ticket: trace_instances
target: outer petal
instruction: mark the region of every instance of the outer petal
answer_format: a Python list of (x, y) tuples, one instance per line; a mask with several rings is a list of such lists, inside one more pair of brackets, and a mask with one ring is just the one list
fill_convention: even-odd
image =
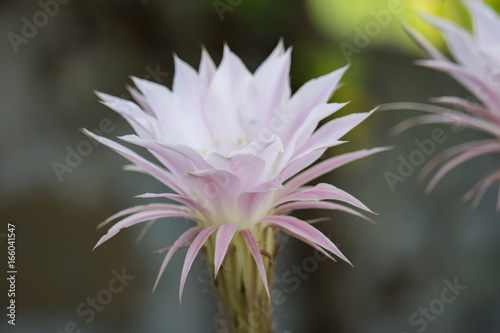
[(279, 215), (281, 214), (288, 213), (295, 210), (306, 209), (318, 209), (339, 210), (362, 218), (370, 222), (376, 224), (373, 220), (369, 218), (355, 210), (345, 206), (336, 203), (321, 201), (304, 201), (300, 202), (294, 202), (286, 203), (280, 206), (275, 209), (275, 213)]
[(457, 61), (463, 65), (471, 69), (471, 72), (484, 74), (486, 70), (483, 62), (481, 61), (481, 57), (473, 40), (469, 33), (457, 25), (442, 19), (428, 15), (424, 15), (424, 18), (430, 23), (442, 31), (444, 34), (450, 50)]
[(153, 288), (153, 293), (156, 288), (161, 277), (167, 265), (175, 252), (186, 242), (192, 237), (201, 231), (203, 229), (200, 227), (193, 227), (189, 229), (178, 238), (171, 247), (169, 251), (167, 253), (160, 270), (157, 279)]
[(193, 68), (183, 61), (174, 55), (175, 71), (175, 75), (173, 81), (173, 93), (179, 97), (183, 101), (189, 101), (193, 114), (201, 115), (202, 111), (202, 104), (207, 88), (207, 84), (201, 79)]
[(295, 237), (297, 237), (302, 240), (308, 240), (320, 246), (333, 253), (340, 258), (350, 264), (350, 262), (326, 236), (318, 230), (309, 224), (296, 218), (288, 216), (267, 216), (260, 221), (264, 222), (268, 222), (288, 233)]
[(298, 201), (321, 200), (336, 200), (348, 203), (354, 206), (369, 212), (374, 213), (360, 201), (348, 193), (330, 184), (321, 183), (311, 188), (307, 188), (294, 193), (288, 195), (279, 200), (278, 204), (291, 201)]
[(200, 63), (199, 68), (199, 76), (206, 84), (210, 84), (212, 78), (215, 73), (216, 69), (216, 67), (212, 59), (204, 47), (202, 49), (202, 54)]
[(383, 151), (390, 149), (391, 148), (375, 148), (368, 150), (362, 150), (341, 155), (330, 158), (303, 172), (286, 182), (285, 186), (285, 190), (284, 194), (288, 193), (309, 182), (333, 170), (346, 164), (370, 155)]
[(240, 231), (248, 246), (256, 263), (268, 297), (270, 300), (270, 294), (265, 269), (260, 251), (256, 242), (250, 230), (249, 229), (245, 229)]
[(179, 293), (180, 301), (182, 300), (182, 294), (187, 275), (197, 254), (208, 238), (219, 226), (209, 226), (211, 227), (204, 228), (196, 237), (193, 241), (187, 252), (182, 272), (181, 276), (180, 291)]
[(472, 151), (468, 151), (454, 158), (442, 167), (432, 179), (426, 189), (427, 193), (431, 192), (439, 180), (448, 172), (452, 169), (461, 164), (471, 159), (479, 156), (488, 154), (493, 153), (500, 152), (500, 143), (495, 143), (493, 144), (485, 145), (477, 148)]
[(280, 135), (284, 142), (288, 142), (289, 139), (303, 123), (311, 110), (318, 105), (326, 103), (336, 88), (341, 78), (349, 66), (346, 66), (331, 73), (309, 81), (300, 88), (292, 97), (288, 106), (288, 113), (293, 118), (287, 131)]
[(216, 277), (224, 258), (226, 255), (228, 248), (233, 237), (238, 228), (239, 224), (237, 223), (228, 223), (230, 224), (225, 224), (219, 227), (216, 238), (215, 252), (214, 261), (214, 277)]
[(159, 128), (156, 124), (156, 120), (142, 110), (133, 102), (112, 96), (104, 93), (96, 92), (97, 95), (101, 100), (103, 104), (115, 111), (127, 120), (127, 121), (133, 128), (136, 133), (147, 138), (152, 138), (159, 134)]
[(268, 126), (269, 120), (275, 111), (280, 109), (290, 97), (289, 70), (290, 70), (290, 56), (291, 48), (286, 53), (280, 56), (268, 58), (256, 71), (249, 85), (245, 95), (245, 99), (242, 104), (240, 116), (246, 131), (252, 136), (256, 135), (259, 130)]
[(129, 227), (138, 223), (160, 218), (171, 217), (182, 217), (190, 219), (196, 219), (190, 213), (184, 212), (164, 210), (153, 210), (151, 211), (145, 211), (141, 212), (131, 215), (126, 218), (115, 224), (108, 230), (107, 234), (102, 237), (95, 246), (94, 249), (118, 233), (121, 229)]
[(97, 226), (97, 228), (100, 228), (112, 221), (123, 216), (129, 215), (135, 213), (143, 211), (162, 210), (178, 211), (185, 213), (189, 213), (186, 207), (177, 205), (167, 204), (163, 204), (155, 203), (153, 204), (136, 206), (121, 211), (109, 217), (104, 221)]
[(187, 193), (186, 192), (183, 185), (178, 182), (178, 180), (173, 177), (171, 173), (159, 167), (155, 164), (148, 161), (129, 149), (113, 141), (103, 137), (98, 136), (91, 132), (83, 128), (83, 133), (112, 149), (136, 165), (140, 168), (166, 185), (177, 192), (183, 194)]
[(212, 218), (212, 214), (206, 207), (192, 199), (188, 197), (179, 195), (174, 193), (163, 193), (159, 194), (153, 193), (147, 193), (145, 194), (139, 195), (136, 197), (143, 198), (155, 198), (162, 197), (170, 199), (176, 201), (194, 209), (201, 213), (203, 215)]
[[(224, 51), (223, 58), (211, 82), (203, 105), (204, 111), (204, 120), (211, 132), (215, 140), (220, 140), (222, 143), (231, 141), (235, 143), (242, 137), (243, 131), (237, 112), (241, 99), (251, 79), (251, 74), (238, 57), (225, 46)], [(221, 147), (228, 150), (230, 147)], [(226, 125), (231, 123), (231, 127)]]
[(500, 44), (500, 36), (498, 33), (500, 30), (500, 19), (499, 15), (482, 1), (466, 1), (465, 4), (469, 9), (473, 17), (474, 29), (475, 36), (477, 37), (478, 42), (482, 45)]

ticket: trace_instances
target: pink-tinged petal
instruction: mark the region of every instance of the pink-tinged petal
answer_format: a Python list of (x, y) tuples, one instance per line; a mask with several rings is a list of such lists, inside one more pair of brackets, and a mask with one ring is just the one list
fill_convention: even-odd
[(127, 217), (115, 224), (108, 230), (107, 234), (102, 237), (95, 246), (94, 249), (118, 233), (121, 229), (126, 228), (139, 223), (148, 221), (150, 220), (168, 217), (181, 217), (189, 219), (195, 220), (195, 217), (191, 214), (187, 212), (174, 211), (162, 210), (155, 210), (153, 211), (145, 211), (134, 214)]
[(146, 140), (134, 135), (126, 135), (119, 138), (127, 142), (144, 147), (151, 151), (161, 162), (174, 172), (179, 175), (196, 170), (211, 169), (214, 168), (203, 159), (201, 155), (193, 149), (188, 146), (177, 144), (171, 144), (150, 140)]
[[(177, 95), (172, 93), (169, 89), (162, 85), (152, 82), (134, 77), (132, 77), (135, 84), (143, 94), (151, 108), (153, 109), (158, 118), (157, 122), (161, 128), (162, 136), (166, 138), (166, 142), (186, 144), (195, 147), (204, 145), (207, 141), (212, 140), (211, 134), (202, 118), (192, 107), (190, 102), (182, 100)], [(185, 135), (186, 128), (189, 128), (192, 133), (196, 133), (196, 135)]]
[(452, 115), (427, 115), (414, 117), (403, 121), (393, 128), (392, 132), (396, 135), (408, 129), (419, 125), (430, 124), (448, 124), (463, 127), (468, 127), (477, 130), (489, 133), (498, 137), (498, 126), (490, 122), (462, 114), (462, 113), (457, 112)]
[(371, 155), (384, 151), (391, 149), (387, 147), (382, 148), (377, 148), (366, 150), (362, 150), (341, 155), (330, 158), (324, 161), (309, 169), (304, 171), (296, 176), (285, 183), (285, 193), (288, 193), (309, 182), (333, 170), (346, 164)]
[[(475, 197), (472, 203), (473, 208), (477, 207), (479, 203), (482, 199), (486, 192), (493, 184), (494, 183), (500, 181), (500, 170), (498, 170), (485, 178), (476, 185), (473, 189), (475, 193)], [(465, 195), (468, 196), (468, 194)]]
[(443, 96), (445, 97), (433, 98), (432, 101), (437, 103), (446, 104), (461, 108), (481, 118), (484, 118), (500, 125), (500, 118), (492, 114), (486, 109), (482, 106), (476, 103), (474, 103), (468, 100), (457, 97), (449, 96)]
[(112, 149), (133, 163), (137, 165), (137, 167), (143, 170), (150, 175), (154, 177), (175, 191), (181, 194), (185, 194), (186, 192), (183, 185), (179, 183), (179, 181), (173, 177), (171, 173), (161, 168), (155, 164), (146, 160), (131, 150), (113, 141), (103, 137), (98, 136), (91, 132), (83, 128), (84, 135), (85, 134), (106, 146)]
[(330, 103), (326, 104), (322, 104), (315, 107), (309, 114), (304, 122), (301, 126), (297, 131), (294, 136), (290, 141), (294, 143), (294, 147), (302, 147), (311, 136), (318, 126), (320, 121), (330, 116), (348, 104), (349, 103)]
[(270, 295), (268, 283), (265, 269), (261, 254), (255, 239), (249, 229), (245, 229), (240, 231), (241, 234), (245, 240), (249, 248), (256, 263), (262, 280), (268, 297), (270, 300)]
[(182, 299), (182, 294), (185, 282), (186, 282), (187, 275), (191, 267), (196, 256), (208, 238), (219, 226), (211, 226), (201, 230), (192, 243), (187, 252), (181, 276), (180, 290), (179, 292), (180, 302)]
[(280, 173), (282, 182), (284, 182), (298, 173), (312, 165), (316, 161), (326, 152), (326, 148), (318, 149), (314, 150), (307, 154), (299, 158), (296, 158), (292, 161), (287, 163), (283, 169), (281, 169)]
[(137, 237), (136, 240), (137, 243), (141, 241), (147, 232), (151, 227), (157, 220), (156, 219), (148, 222), (146, 224), (141, 231)]
[(309, 81), (300, 88), (292, 97), (288, 106), (288, 112), (290, 117), (292, 117), (290, 126), (289, 126), (284, 134), (280, 134), (280, 137), (284, 138), (286, 142), (297, 130), (303, 123), (312, 109), (318, 105), (327, 102), (335, 90), (341, 78), (349, 66), (346, 66), (331, 73)]
[(447, 60), (447, 58), (433, 45), (424, 37), (417, 31), (407, 26), (401, 25), (402, 28), (406, 33), (413, 41), (417, 45), (432, 58), (439, 60)]
[(337, 141), (354, 128), (376, 111), (372, 109), (372, 111), (364, 113), (356, 113), (334, 119), (319, 128), (305, 144), (297, 154), (299, 154), (308, 149), (308, 147), (314, 146), (314, 144), (322, 140), (327, 139), (333, 140), (333, 142)]
[(183, 212), (188, 212), (187, 208), (182, 206), (169, 204), (163, 204), (153, 203), (155, 204), (142, 205), (133, 207), (120, 211), (109, 217), (104, 221), (97, 226), (98, 229), (102, 227), (112, 221), (123, 216), (129, 215), (135, 213), (143, 211), (160, 210), (167, 210)]
[(489, 139), (485, 140), (481, 140), (469, 142), (452, 147), (444, 151), (437, 155), (428, 162), (424, 167), (420, 173), (418, 177), (418, 181), (423, 181), (430, 173), (433, 169), (443, 162), (449, 159), (454, 156), (468, 151), (475, 150), (483, 146), (491, 144), (495, 144), (499, 141), (496, 140)]
[(137, 90), (132, 87), (128, 86), (127, 85), (127, 90), (128, 90), (131, 96), (138, 104), (141, 108), (147, 112), (152, 116), (157, 119), (157, 115), (156, 115), (154, 110), (149, 104), (145, 97)]
[(264, 160), (266, 164), (262, 172), (262, 177), (266, 178), (266, 179), (276, 173), (275, 167), (275, 163), (276, 159), (281, 158), (282, 154), (284, 151), (283, 145), (280, 137), (274, 134), (268, 139), (257, 139), (253, 141), (249, 144), (237, 152), (228, 156), (230, 156), (249, 154), (253, 155)]
[(283, 186), (280, 180), (280, 175), (277, 175), (277, 176), (270, 180), (266, 182), (262, 183), (251, 189), (248, 191), (254, 193), (259, 192), (267, 192), (281, 190), (283, 189)]
[(267, 211), (272, 208), (269, 203), (272, 203), (271, 197), (273, 196), (273, 192), (244, 192), (239, 195), (237, 202), (237, 206), (242, 215), (245, 216), (248, 221), (254, 221), (260, 218), (261, 214), (266, 214)]
[(269, 216), (262, 219), (261, 221), (270, 223), (295, 237), (300, 236), (301, 240), (305, 239), (311, 241), (329, 251), (348, 263), (352, 265), (348, 259), (344, 256), (331, 240), (318, 230), (306, 222), (290, 216)]
[(486, 69), (483, 62), (481, 61), (481, 57), (478, 51), (475, 43), (470, 34), (462, 28), (455, 24), (449, 21), (428, 15), (424, 15), (424, 19), (436, 27), (444, 33), (447, 44), (454, 58), (461, 64), (470, 68), (474, 72), (483, 74)]
[(500, 17), (492, 8), (487, 5), (482, 1), (466, 1), (465, 4), (468, 8), (473, 17), (473, 27), (474, 33), (480, 45), (491, 45), (500, 44), (500, 36), (498, 33), (500, 30)]
[(213, 218), (212, 214), (206, 207), (194, 200), (188, 197), (172, 193), (163, 193), (159, 194), (153, 193), (147, 193), (141, 195), (135, 196), (141, 198), (153, 198), (164, 197), (183, 204), (196, 210), (206, 217)]
[(199, 76), (206, 84), (210, 84), (212, 78), (216, 70), (216, 67), (212, 59), (204, 47), (202, 49), (202, 54), (199, 67)]
[(238, 228), (239, 224), (237, 223), (228, 223), (230, 224), (225, 224), (220, 227), (217, 232), (216, 239), (215, 249), (214, 264), (215, 271), (213, 276), (216, 277), (219, 270), (228, 250), (228, 248), (233, 237)]
[[(242, 97), (252, 77), (251, 74), (238, 57), (225, 45), (221, 63), (214, 75), (207, 92), (203, 106), (204, 110), (203, 114), (205, 123), (207, 124), (214, 139), (223, 142), (237, 142), (242, 136), (243, 132), (239, 118), (238, 112), (234, 112), (239, 108)], [(231, 127), (226, 125), (231, 123)]]
[(346, 192), (330, 184), (321, 183), (311, 188), (307, 188), (290, 194), (280, 199), (277, 204), (281, 204), (285, 202), (294, 201), (301, 201), (324, 200), (335, 200), (345, 202), (350, 204), (356, 207), (364, 210), (374, 214), (371, 210), (360, 201), (353, 196)]
[(463, 67), (450, 62), (434, 60), (425, 60), (416, 62), (423, 66), (445, 72), (447, 73), (460, 83), (483, 102), (491, 110), (496, 114), (500, 114), (500, 98), (492, 85), (478, 77), (478, 74), (463, 68)]
[(188, 173), (183, 176), (183, 182), (202, 198), (208, 199), (213, 204), (217, 207), (224, 205), (230, 206), (236, 199), (241, 187), (241, 180), (229, 172), (222, 170), (217, 170), (213, 169), (211, 170), (205, 170)]
[(346, 206), (331, 202), (319, 201), (305, 201), (301, 202), (294, 202), (286, 203), (276, 208), (274, 211), (277, 215), (283, 214), (287, 214), (295, 210), (306, 209), (318, 209), (339, 210), (362, 218), (374, 224), (377, 224), (373, 220), (357, 211)]
[(157, 278), (153, 288), (153, 292), (154, 292), (165, 269), (167, 265), (176, 251), (183, 246), (183, 244), (195, 235), (200, 232), (203, 228), (199, 227), (193, 227), (189, 229), (178, 238), (170, 248), (167, 253), (163, 261)]
[(500, 152), (500, 143), (494, 143), (492, 144), (484, 145), (477, 148), (473, 151), (468, 151), (459, 155), (451, 160), (442, 167), (431, 180), (428, 185), (426, 189), (426, 193), (430, 193), (442, 177), (448, 172), (459, 165), (471, 159), (479, 156), (488, 154), (493, 153)]
[(158, 128), (155, 124), (156, 120), (146, 113), (133, 102), (112, 96), (101, 92), (96, 92), (96, 95), (101, 99), (101, 103), (115, 111), (127, 120), (127, 122), (131, 125), (135, 132), (142, 136), (150, 138), (154, 137), (159, 132)]
[(175, 73), (172, 90), (174, 94), (178, 96), (181, 100), (190, 101), (192, 107), (195, 114), (197, 114), (201, 116), (203, 99), (207, 89), (206, 83), (199, 77), (197, 72), (189, 65), (174, 55)]
[(258, 68), (249, 84), (243, 103), (241, 104), (240, 115), (242, 122), (245, 126), (245, 130), (252, 136), (258, 135), (259, 131), (268, 126), (269, 120), (273, 115), (274, 112), (282, 108), (288, 100), (290, 96), (289, 72), (290, 68), (290, 58), (291, 48), (286, 53), (280, 56), (268, 59)]
[(229, 157), (224, 156), (218, 153), (211, 153), (207, 159), (207, 162), (215, 168), (220, 170), (224, 170), (240, 177), (242, 190), (246, 191), (260, 182), (262, 178), (267, 177), (263, 173), (266, 166), (266, 161), (252, 154), (235, 154)]
[(498, 126), (488, 121), (461, 113), (454, 110), (438, 106), (415, 103), (393, 103), (382, 105), (380, 109), (384, 111), (400, 109), (413, 110), (418, 110), (435, 114), (414, 117), (406, 120), (400, 123), (391, 130), (396, 135), (412, 127), (422, 124), (430, 124), (439, 123), (472, 128), (481, 131), (489, 133), (495, 136), (498, 136)]

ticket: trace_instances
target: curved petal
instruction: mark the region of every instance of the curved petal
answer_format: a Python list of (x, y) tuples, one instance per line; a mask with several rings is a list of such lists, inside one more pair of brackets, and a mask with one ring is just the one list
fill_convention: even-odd
[(284, 186), (285, 190), (284, 195), (311, 181), (333, 170), (346, 164), (382, 151), (385, 151), (391, 148), (385, 147), (377, 148), (366, 150), (362, 150), (341, 155), (330, 158), (304, 171), (286, 182)]
[(330, 184), (321, 183), (311, 188), (306, 188), (290, 194), (280, 199), (277, 204), (292, 201), (301, 201), (324, 200), (336, 200), (348, 203), (356, 207), (372, 213), (374, 213), (360, 201), (348, 193)]
[(225, 224), (219, 227), (216, 237), (215, 251), (214, 260), (214, 277), (216, 277), (219, 270), (226, 255), (228, 248), (233, 237), (239, 226), (239, 223), (228, 223), (230, 224)]
[(348, 259), (344, 256), (331, 240), (318, 230), (306, 222), (290, 216), (269, 216), (262, 219), (261, 222), (267, 222), (302, 240), (306, 239), (320, 246), (329, 251), (348, 263), (352, 265)]
[(435, 186), (444, 175), (451, 170), (461, 164), (471, 159), (479, 156), (497, 152), (500, 152), (500, 143), (493, 143), (495, 144), (490, 144), (479, 147), (472, 151), (468, 151), (459, 155), (451, 160), (442, 167), (431, 180), (428, 185), (426, 189), (426, 193), (431, 192)]
[(178, 193), (185, 194), (186, 192), (183, 185), (179, 183), (177, 179), (173, 177), (171, 173), (161, 168), (155, 164), (146, 160), (131, 150), (113, 141), (103, 137), (95, 135), (95, 134), (83, 128), (84, 135), (85, 134), (106, 146), (112, 149), (136, 165), (140, 168), (166, 185)]
[(219, 226), (211, 226), (201, 230), (193, 241), (188, 250), (186, 256), (181, 276), (180, 290), (179, 293), (180, 301), (182, 301), (182, 294), (187, 275), (197, 254), (208, 238)]
[(306, 209), (318, 209), (339, 210), (362, 218), (374, 224), (376, 224), (373, 220), (355, 210), (340, 204), (335, 203), (331, 202), (319, 201), (304, 201), (300, 202), (294, 202), (286, 203), (280, 206), (275, 209), (275, 213), (279, 215), (280, 214), (288, 213), (295, 210)]
[(170, 248), (165, 257), (163, 261), (157, 278), (153, 288), (153, 292), (154, 292), (163, 273), (167, 265), (171, 259), (174, 253), (186, 242), (195, 235), (200, 232), (203, 228), (195, 226), (189, 229), (178, 238)]
[(160, 210), (166, 210), (190, 213), (185, 207), (177, 205), (168, 204), (164, 204), (154, 203), (155, 204), (142, 205), (133, 207), (120, 211), (109, 217), (104, 221), (97, 226), (98, 229), (102, 227), (112, 221), (120, 217), (143, 211)]
[(249, 229), (245, 229), (240, 231), (246, 243), (249, 248), (256, 263), (262, 280), (268, 297), (270, 300), (270, 295), (268, 283), (264, 265), (261, 254), (255, 239)]
[(194, 216), (187, 212), (174, 211), (164, 210), (153, 210), (149, 211), (145, 211), (136, 213), (125, 218), (119, 222), (113, 225), (108, 231), (98, 242), (94, 247), (94, 249), (118, 233), (121, 229), (129, 227), (138, 223), (145, 222), (150, 220), (168, 217), (181, 217), (190, 219), (195, 220)]

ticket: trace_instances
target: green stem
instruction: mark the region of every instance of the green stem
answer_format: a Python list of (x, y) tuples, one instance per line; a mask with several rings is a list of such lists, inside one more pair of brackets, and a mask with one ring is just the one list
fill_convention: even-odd
[[(231, 333), (272, 333), (272, 309), (271, 302), (267, 295), (255, 261), (242, 236), (238, 233), (234, 237), (232, 241), (233, 248), (228, 255), (215, 280), (215, 285), (226, 315), (228, 328)], [(269, 228), (264, 228), (259, 225), (255, 230), (254, 236), (261, 250), (265, 251), (273, 257), (275, 253), (275, 232)], [(213, 276), (213, 269), (215, 241), (215, 237), (211, 238), (206, 244), (207, 261)], [(266, 256), (262, 256), (267, 276), (269, 287), (272, 286), (274, 260)]]

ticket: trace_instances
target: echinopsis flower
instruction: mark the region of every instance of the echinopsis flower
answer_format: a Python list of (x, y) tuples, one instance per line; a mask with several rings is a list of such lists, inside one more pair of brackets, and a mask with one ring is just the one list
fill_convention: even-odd
[[(428, 112), (431, 114), (409, 119), (399, 124), (396, 130), (399, 132), (416, 125), (438, 123), (449, 124), (459, 127), (465, 127), (486, 133), (493, 138), (464, 143), (446, 150), (431, 160), (422, 171), (421, 178), (425, 177), (439, 165), (443, 164), (430, 181), (425, 192), (430, 192), (448, 171), (474, 158), (489, 154), (500, 154), (500, 18), (496, 12), (482, 1), (464, 1), (472, 16), (473, 22), (473, 30), (472, 34), (459, 26), (446, 20), (426, 15), (423, 17), (443, 33), (454, 61), (450, 60), (417, 33), (413, 31), (407, 31), (414, 41), (434, 59), (430, 60), (419, 61), (422, 65), (447, 73), (472, 93), (477, 101), (456, 97), (441, 97), (433, 100), (445, 106), (423, 105), (412, 103), (399, 103), (387, 106), (383, 108), (395, 108), (414, 109)], [(472, 205), (476, 206), (490, 187), (496, 183), (500, 183), (500, 167), (479, 182), (462, 197), (464, 201), (473, 200)], [(497, 208), (500, 212), (500, 194), (499, 192)]]
[[(193, 261), (200, 249), (204, 250), (231, 327), (234, 331), (243, 324), (248, 325), (248, 316), (252, 308), (265, 306), (270, 297), (269, 286), (272, 280), (272, 267), (276, 253), (275, 236), (278, 229), (301, 240), (332, 259), (332, 254), (349, 262), (332, 241), (309, 223), (288, 215), (291, 211), (311, 208), (342, 211), (368, 219), (356, 209), (371, 212), (365, 205), (348, 193), (326, 182), (313, 186), (305, 186), (309, 182), (345, 164), (383, 150), (379, 148), (358, 151), (330, 158), (308, 169), (328, 148), (344, 143), (339, 139), (369, 116), (372, 112), (352, 114), (334, 119), (317, 128), (320, 121), (328, 117), (346, 104), (327, 103), (345, 71), (346, 67), (308, 82), (291, 96), (289, 77), (291, 49), (285, 50), (281, 42), (253, 75), (226, 45), (220, 65), (216, 67), (208, 54), (203, 50), (198, 72), (175, 56), (175, 72), (172, 91), (161, 85), (136, 78), (132, 79), (138, 90), (129, 89), (136, 103), (99, 93), (102, 102), (123, 116), (137, 133), (120, 137), (125, 142), (145, 148), (159, 161), (160, 165), (150, 162), (123, 145), (85, 130), (86, 134), (133, 162), (124, 169), (150, 174), (175, 193), (143, 194), (141, 198), (167, 198), (178, 204), (161, 203), (138, 206), (124, 210), (108, 218), (102, 225), (120, 218), (99, 241), (96, 248), (124, 228), (147, 221), (146, 229), (159, 218), (180, 217), (195, 221), (196, 225), (186, 231), (168, 249), (155, 286), (174, 253), (181, 247), (188, 247), (181, 275), (180, 296)], [(265, 333), (267, 324), (260, 322), (257, 331)]]

